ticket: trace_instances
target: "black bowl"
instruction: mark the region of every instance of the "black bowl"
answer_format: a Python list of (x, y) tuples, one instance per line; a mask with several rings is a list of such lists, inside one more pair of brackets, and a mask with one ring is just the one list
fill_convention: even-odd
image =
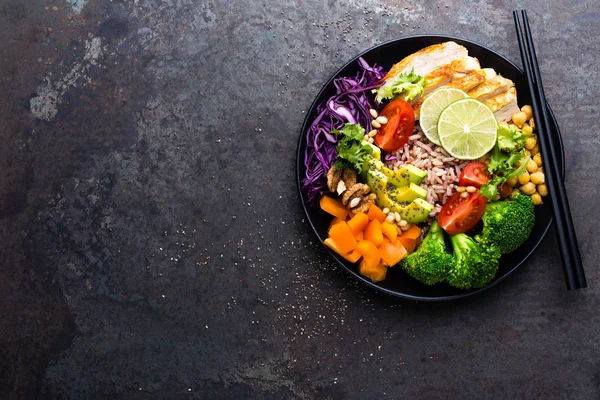
[[(467, 40), (449, 36), (435, 35), (419, 35), (394, 40), (369, 49), (351, 60), (332, 76), (316, 97), (305, 119), (299, 141), (297, 156), (297, 178), (301, 201), (311, 226), (321, 242), (327, 237), (327, 228), (332, 218), (317, 207), (308, 206), (306, 195), (302, 189), (301, 182), (305, 175), (304, 156), (306, 144), (306, 131), (315, 117), (318, 104), (332, 96), (336, 92), (332, 81), (339, 76), (354, 76), (359, 70), (357, 59), (362, 56), (370, 65), (377, 64), (387, 70), (402, 58), (427, 46), (451, 40), (466, 47), (470, 56), (477, 57), (483, 67), (492, 67), (499, 73), (515, 82), (520, 105), (531, 104), (531, 99), (523, 71), (505, 57), (486, 47)], [(542, 241), (552, 222), (551, 204), (547, 202), (536, 208), (536, 223), (528, 240), (516, 251), (502, 257), (497, 275), (486, 287), (477, 290), (465, 291), (457, 289), (445, 284), (430, 286), (423, 284), (407, 275), (400, 267), (390, 268), (384, 281), (375, 284), (358, 273), (358, 266), (347, 261), (330, 251), (331, 255), (354, 277), (367, 285), (387, 294), (415, 300), (436, 301), (456, 299), (479, 293), (496, 284), (515, 271), (529, 257)], [(557, 122), (551, 110), (551, 134), (560, 149), (560, 169), (564, 178), (564, 150)]]

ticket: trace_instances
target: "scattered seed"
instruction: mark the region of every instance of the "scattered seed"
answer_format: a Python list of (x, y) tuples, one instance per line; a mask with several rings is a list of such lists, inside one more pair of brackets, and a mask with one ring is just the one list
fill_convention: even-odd
[(408, 223), (406, 220), (401, 220), (399, 223), (400, 226), (403, 227), (409, 224)]
[(378, 132), (378, 131), (374, 129), (375, 130), (371, 130), (368, 134), (368, 137), (374, 137)]
[(378, 114), (376, 110), (374, 109), (370, 109), (369, 111), (371, 115), (374, 119), (378, 117)]
[(387, 215), (390, 211), (389, 208), (384, 208), (382, 211), (383, 213)]
[(399, 213), (397, 212), (394, 213), (394, 214), (396, 222), (400, 222), (402, 219)]
[(395, 219), (395, 217), (393, 213), (391, 213), (387, 215), (386, 220), (387, 222), (392, 223)]
[(381, 128), (381, 124), (378, 122), (376, 121), (378, 120), (373, 120), (371, 123), (371, 125), (375, 128)]

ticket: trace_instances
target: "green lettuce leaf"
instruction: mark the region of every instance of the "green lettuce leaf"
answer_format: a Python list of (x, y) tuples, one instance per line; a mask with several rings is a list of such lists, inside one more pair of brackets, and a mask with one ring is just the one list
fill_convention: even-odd
[(365, 170), (367, 166), (366, 159), (372, 157), (373, 152), (373, 148), (368, 142), (364, 141), (365, 130), (360, 125), (348, 123), (340, 130), (334, 130), (330, 133), (340, 135), (337, 145), (337, 149), (339, 160), (336, 164), (336, 168), (352, 168), (361, 173)]
[(374, 89), (372, 93), (376, 93), (375, 101), (380, 103), (384, 100), (391, 100), (400, 97), (406, 101), (410, 101), (424, 93), (424, 88), (426, 84), (427, 80), (425, 77), (415, 74), (414, 69), (410, 71), (412, 72), (400, 74), (388, 81), (378, 89)]
[(524, 148), (525, 140), (532, 135), (525, 133), (516, 127), (512, 128), (507, 125), (502, 124), (498, 125), (497, 136), (498, 146), (502, 151), (509, 152), (514, 152)]

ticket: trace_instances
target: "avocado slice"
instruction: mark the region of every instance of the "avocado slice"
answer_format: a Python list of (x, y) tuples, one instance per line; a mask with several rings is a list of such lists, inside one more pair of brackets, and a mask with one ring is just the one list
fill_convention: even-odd
[(397, 202), (394, 207), (390, 207), (390, 210), (394, 211), (399, 213), (403, 220), (405, 220), (410, 223), (418, 223), (424, 221), (427, 217), (433, 210), (434, 206), (431, 204), (420, 198), (418, 198), (413, 201), (407, 206), (403, 207), (399, 206)]
[(386, 176), (388, 177), (388, 183), (389, 183), (396, 187), (402, 187), (407, 186), (412, 183), (419, 185), (427, 175), (427, 172), (420, 169), (409, 164), (404, 166), (398, 170), (394, 171), (386, 167), (380, 160), (373, 159), (369, 161), (370, 167), (382, 172)]
[(413, 223), (422, 222), (431, 212), (434, 206), (422, 199), (427, 196), (427, 191), (413, 183), (403, 188), (394, 188), (389, 183), (388, 177), (382, 172), (375, 169), (369, 169), (367, 172), (367, 183), (376, 194), (377, 198), (376, 203), (381, 208), (387, 208), (394, 212), (398, 212), (405, 221)]
[(418, 198), (424, 199), (427, 195), (427, 190), (411, 182), (409, 185), (401, 188), (396, 188), (390, 192), (390, 186), (388, 183), (388, 196), (394, 201), (398, 203), (403, 206), (407, 205), (414, 200)]

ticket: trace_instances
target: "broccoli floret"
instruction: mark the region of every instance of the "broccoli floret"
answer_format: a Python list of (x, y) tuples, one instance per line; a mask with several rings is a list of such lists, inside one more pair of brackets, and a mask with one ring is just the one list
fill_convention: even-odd
[(482, 233), (476, 236), (476, 240), (481, 243), (488, 243), (497, 246), (502, 254), (509, 253), (517, 249), (529, 236), (534, 225), (535, 217), (534, 206), (529, 196), (519, 194), (511, 200), (500, 201), (488, 204), (482, 218), (483, 224), (483, 228)]
[(455, 263), (452, 269), (449, 271), (447, 280), (449, 284), (458, 288), (463, 289), (480, 288), (488, 284), (495, 277), (499, 264), (500, 252), (497, 247), (488, 243), (478, 243), (466, 234), (462, 233), (450, 237), (453, 248)]
[(444, 233), (436, 220), (431, 226), (430, 230), (416, 251), (404, 258), (400, 263), (401, 267), (405, 270), (414, 278), (428, 285), (432, 285), (445, 280), (448, 272), (453, 264), (453, 257), (445, 251)]

